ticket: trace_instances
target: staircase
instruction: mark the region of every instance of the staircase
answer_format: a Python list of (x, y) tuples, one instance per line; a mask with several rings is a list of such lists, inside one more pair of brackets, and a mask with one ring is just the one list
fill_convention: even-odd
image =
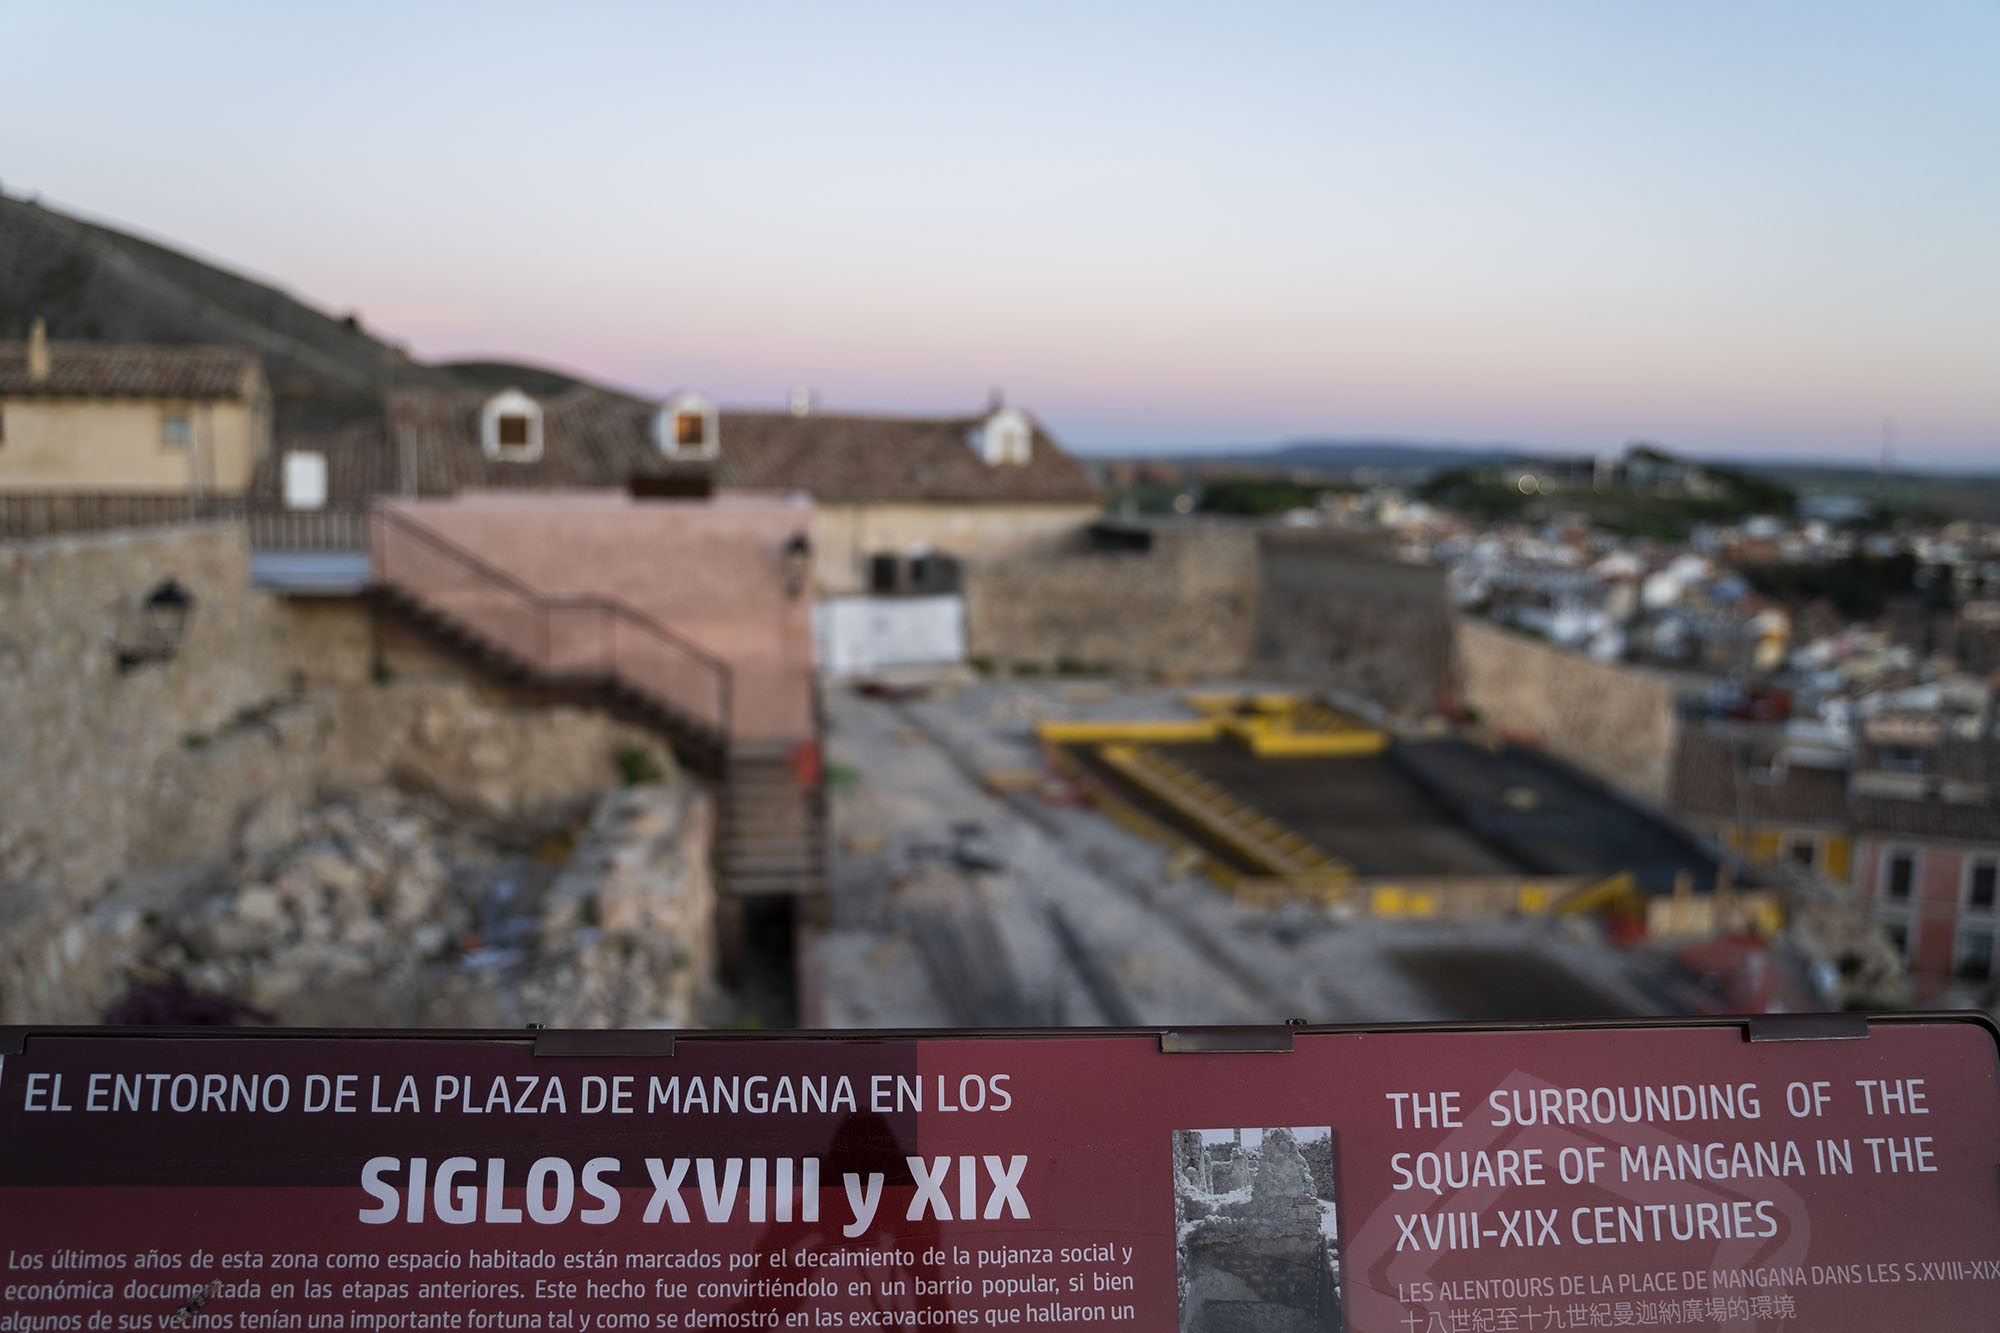
[(728, 779), (723, 797), (720, 858), (730, 892), (743, 897), (789, 896), (823, 901), (826, 872), (824, 805), (818, 782), (801, 782), (791, 748), (740, 748), (730, 755)]
[(392, 582), (378, 582), (370, 591), (376, 604), (435, 644), (478, 667), (489, 678), (552, 700), (593, 706), (661, 735), (684, 766), (709, 778), (723, 778), (727, 767), (727, 734), (718, 719), (696, 716), (619, 676), (614, 669), (582, 667), (557, 669), (470, 622), (475, 617), (461, 617)]
[(377, 509), (374, 518), (375, 602), (432, 641), (514, 687), (604, 709), (661, 735), (686, 766), (718, 782), (720, 806), (717, 860), (724, 900), (797, 898), (800, 924), (815, 925), (823, 912), (825, 880), (825, 813), (817, 773), (799, 773), (794, 745), (731, 745), (730, 665), (632, 607), (604, 597), (548, 597), (422, 524), (393, 510)]

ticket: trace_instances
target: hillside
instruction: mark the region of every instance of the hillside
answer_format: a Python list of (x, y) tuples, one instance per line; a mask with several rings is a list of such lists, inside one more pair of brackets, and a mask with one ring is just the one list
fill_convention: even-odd
[(179, 344), (211, 343), (244, 346), (260, 354), (274, 391), (279, 431), (330, 427), (378, 413), (386, 385), (455, 384), (453, 371), (415, 362), (353, 321), (324, 313), (275, 287), (234, 274), (161, 245), (23, 200), (0, 195), (0, 339), (22, 339), (36, 316), (45, 319), (52, 339)]

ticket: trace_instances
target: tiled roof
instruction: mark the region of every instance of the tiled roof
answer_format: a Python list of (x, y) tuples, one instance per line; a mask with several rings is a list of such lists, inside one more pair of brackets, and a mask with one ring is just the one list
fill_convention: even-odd
[(327, 497), (333, 503), (362, 501), (377, 495), (397, 493), (402, 486), (381, 422), (367, 421), (334, 431), (290, 434), (258, 461), (250, 486), (251, 495), (263, 503), (278, 503), (282, 496), (282, 455), (293, 450), (317, 452), (327, 458)]
[(1773, 745), (1688, 727), (1679, 736), (1669, 783), (1668, 804), (1674, 811), (1733, 821), (1811, 825), (1844, 825), (1850, 823), (1845, 770), (1788, 763), (1775, 771), (1770, 767)]
[(1989, 801), (1982, 803), (1958, 803), (1937, 798), (1911, 799), (1857, 794), (1854, 800), (1855, 819), (1865, 833), (1877, 837), (1900, 837), (2000, 844), (2000, 807)]
[(255, 354), (231, 347), (58, 342), (49, 344), (50, 372), (44, 380), (31, 379), (28, 372), (28, 345), (24, 342), (0, 342), (0, 395), (27, 396), (185, 398), (239, 398), (247, 395), (260, 371)]
[[(978, 418), (925, 419), (725, 411), (719, 416), (719, 454), (712, 466), (717, 486), (735, 489), (805, 490), (822, 502), (1009, 503), (1095, 503), (1099, 493), (1083, 466), (1037, 427), (1027, 464), (987, 466), (966, 439)], [(392, 395), (389, 416), (391, 437), (408, 458), (421, 493), (434, 496), (471, 488), (625, 487), (634, 477), (659, 477), (710, 466), (663, 459), (651, 436), (654, 404), (603, 390), (583, 386), (543, 402), (543, 450), (537, 462), (489, 461), (480, 445), (478, 417), (487, 394), (452, 390), (409, 389)]]
[(1100, 494), (1085, 467), (1036, 427), (1028, 463), (988, 466), (967, 439), (982, 418), (905, 418), (725, 412), (721, 415), (718, 481), (726, 487), (803, 489), (820, 502), (1013, 503), (1096, 503)]
[(1858, 748), (1857, 767), (1864, 770), (1912, 771), (1885, 763), (1884, 751), (1894, 748), (1921, 767), (1914, 770), (1929, 777), (2000, 784), (2000, 744), (1984, 741), (1949, 738), (1934, 744), (1897, 747), (1881, 743), (1864, 741)]
[[(1796, 765), (1784, 767), (1776, 780), (1770, 779), (1770, 744), (1691, 728), (1681, 732), (1667, 802), (1677, 812), (1752, 823), (1851, 827), (1871, 836), (2000, 843), (2000, 803), (1951, 801), (1941, 796), (1900, 796), (1849, 790), (1845, 771)], [(1995, 747), (1957, 744), (1938, 748), (1951, 751), (1946, 766), (1957, 771), (1986, 771)]]

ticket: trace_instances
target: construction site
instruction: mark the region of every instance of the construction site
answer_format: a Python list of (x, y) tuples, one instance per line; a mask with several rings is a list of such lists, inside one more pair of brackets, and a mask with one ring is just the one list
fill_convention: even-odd
[(828, 925), (801, 961), (801, 1018), (834, 1026), (1001, 1024), (1526, 1019), (1708, 1011), (1744, 1002), (1727, 970), (1689, 965), (1693, 941), (1768, 937), (1784, 924), (1779, 897), (1697, 838), (1592, 779), (1536, 751), (1374, 724), (1322, 700), (1244, 682), (1134, 690), (1093, 681), (957, 679), (829, 687), (826, 712), (833, 843)]

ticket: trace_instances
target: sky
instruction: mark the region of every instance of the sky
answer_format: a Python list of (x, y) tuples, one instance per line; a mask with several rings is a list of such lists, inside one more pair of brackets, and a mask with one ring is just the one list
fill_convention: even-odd
[(731, 405), (775, 404), (804, 385), (830, 410), (971, 412), (997, 387), (1081, 453), (1162, 452), (1313, 438), (1394, 437), (1601, 451), (1641, 437), (1690, 454), (1876, 459), (1892, 419), (1901, 462), (2000, 467), (2000, 0), (1604, 0), (1269, 4), (879, 3), (178, 3), (0, 0), (0, 188), (199, 253), (363, 322), (423, 358), (499, 357), (551, 364), (649, 394), (695, 386)]

